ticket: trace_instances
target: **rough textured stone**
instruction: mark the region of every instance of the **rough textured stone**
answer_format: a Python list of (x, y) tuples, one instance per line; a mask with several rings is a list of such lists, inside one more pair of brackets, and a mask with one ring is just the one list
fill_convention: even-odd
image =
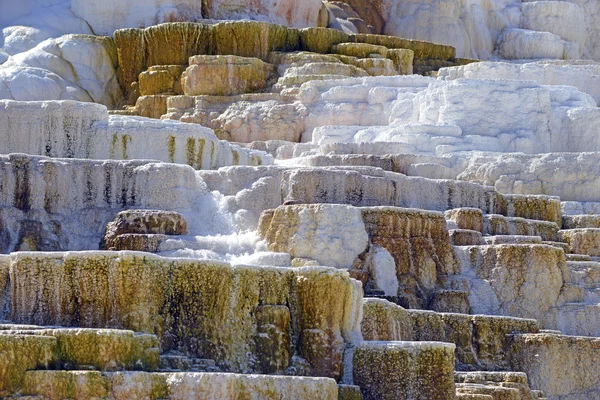
[(298, 31), (294, 29), (289, 29), (280, 25), (275, 25), (263, 22), (251, 21), (233, 21), (229, 22), (223, 22), (215, 25), (214, 31), (217, 55), (235, 55), (243, 57), (251, 57), (266, 60), (270, 52), (275, 51), (291, 51), (298, 50)]
[(359, 387), (354, 385), (338, 385), (338, 400), (363, 400), (363, 397)]
[(558, 232), (559, 239), (569, 245), (569, 249), (571, 253), (588, 255), (593, 256), (600, 256), (600, 229), (596, 228), (580, 228), (578, 229), (572, 229), (562, 230)]
[[(344, 344), (360, 340), (360, 307), (362, 296), (359, 283), (349, 278), (346, 272), (324, 268), (306, 267), (297, 269), (232, 266), (224, 263), (163, 258), (135, 253), (88, 253), (14, 253), (11, 269), (11, 292), (18, 301), (12, 302), (11, 319), (18, 322), (86, 327), (103, 326), (158, 334), (162, 351), (177, 350), (201, 358), (215, 359), (221, 368), (230, 371), (265, 371), (281, 370), (290, 364), (289, 356), (294, 355), (307, 359), (310, 375), (340, 377)], [(284, 351), (285, 341), (282, 329), (287, 326), (285, 308), (289, 308), (291, 345), (289, 352)], [(45, 291), (36, 284), (43, 279), (53, 291)], [(280, 306), (269, 310), (265, 305)]]
[(383, 299), (367, 298), (363, 300), (363, 309), (362, 332), (364, 340), (369, 341), (408, 341), (413, 340), (413, 322), (408, 311), (403, 308)]
[(214, 399), (254, 398), (274, 400), (308, 399), (313, 400), (336, 400), (338, 395), (337, 385), (333, 379), (241, 374), (205, 373), (170, 373), (158, 374), (139, 372), (105, 373), (94, 371), (30, 371), (26, 373), (23, 392), (32, 396), (40, 395), (45, 399), (57, 400), (67, 398), (75, 400), (86, 400), (92, 398), (107, 398), (140, 400), (144, 399), (162, 399), (166, 398), (181, 400), (193, 398)]
[(458, 228), (468, 230), (472, 230), (476, 231), (483, 232), (483, 213), (480, 209), (472, 208), (461, 208), (449, 210), (445, 212), (445, 218), (454, 222), (457, 224)]
[(576, 400), (596, 399), (600, 390), (600, 375), (599, 366), (596, 360), (600, 351), (600, 342), (598, 338), (564, 336), (556, 334), (540, 333), (541, 334), (517, 335), (512, 336), (513, 343), (509, 355), (514, 368), (526, 373), (533, 387), (543, 390), (547, 398), (560, 398)]
[(422, 41), (406, 39), (394, 36), (378, 35), (367, 35), (362, 34), (350, 36), (350, 41), (358, 43), (366, 43), (375, 45), (384, 46), (390, 49), (408, 49), (414, 51), (414, 57), (420, 59), (438, 59), (445, 60), (454, 59), (456, 55), (456, 51), (454, 47), (446, 45), (435, 44)]
[(485, 244), (485, 242), (480, 231), (469, 230), (465, 229), (455, 229), (449, 231), (451, 243), (456, 246), (463, 246), (478, 245)]
[(93, 368), (105, 371), (128, 370), (141, 370), (152, 371), (158, 369), (160, 352), (158, 339), (155, 335), (141, 334), (136, 334), (132, 331), (108, 329), (89, 329), (67, 328), (45, 329), (30, 329), (26, 326), (16, 325), (7, 330), (1, 330), (0, 334), (18, 337), (29, 337), (44, 336), (56, 338), (56, 359), (53, 363), (53, 367), (68, 369), (80, 369)]
[(56, 353), (57, 339), (53, 337), (35, 336), (37, 335), (25, 336), (0, 335), (0, 396), (9, 396), (21, 386), (25, 371), (37, 368), (45, 368), (56, 361)]
[(192, 56), (189, 61), (190, 65), (182, 75), (182, 84), (184, 93), (189, 96), (206, 95), (232, 95), (259, 91), (265, 87), (268, 68), (267, 64), (258, 59), (234, 56), (203, 56)]
[(119, 213), (115, 219), (107, 225), (106, 232), (104, 239), (104, 247), (108, 250), (122, 250), (121, 246), (115, 246), (119, 236), (127, 234), (148, 234), (171, 235), (182, 235), (187, 234), (187, 223), (184, 217), (180, 213), (154, 210), (127, 210)]
[[(360, 210), (349, 206), (341, 205), (291, 205), (278, 207), (273, 214), (263, 215), (261, 224), (261, 234), (266, 240), (271, 251), (280, 252), (288, 252), (294, 257), (308, 258), (313, 259), (324, 265), (339, 268), (350, 268), (358, 255), (366, 250), (368, 243), (368, 238), (362, 218)], [(340, 231), (340, 226), (344, 226), (344, 230)], [(339, 237), (332, 241), (331, 237)]]
[(534, 318), (540, 321), (542, 326), (550, 327), (555, 324), (554, 319), (557, 305), (560, 305), (561, 293), (565, 284), (569, 279), (568, 270), (564, 253), (561, 249), (551, 246), (541, 244), (506, 244), (490, 246), (476, 246), (467, 248), (466, 268), (472, 268), (477, 282), (471, 284), (471, 305), (475, 313), (498, 315), (507, 315), (525, 318)]
[(454, 345), (445, 343), (423, 342), (362, 342), (356, 349), (353, 360), (354, 370), (354, 382), (361, 387), (365, 400), (378, 399), (413, 399), (443, 400), (455, 398), (455, 389), (453, 373), (454, 369)]
[(399, 296), (405, 297), (408, 304), (421, 304), (438, 285), (440, 275), (455, 273), (458, 264), (451, 247), (444, 217), (439, 213), (418, 210), (389, 207), (366, 207), (361, 209), (366, 229), (372, 244), (387, 249), (394, 259), (396, 266), (396, 272), (400, 285)]
[(539, 221), (521, 218), (511, 217), (506, 217), (495, 214), (484, 215), (484, 224), (482, 232), (486, 235), (505, 235), (528, 236), (536, 236), (540, 237), (545, 241), (555, 241), (557, 238), (557, 234), (559, 227), (555, 222), (543, 221)]
[(349, 41), (349, 36), (341, 31), (325, 28), (308, 28), (299, 30), (300, 40), (300, 49), (306, 51), (317, 53), (330, 53), (332, 46)]
[(183, 94), (180, 80), (181, 76), (185, 69), (182, 65), (167, 65), (163, 66), (154, 66), (149, 68), (140, 74), (138, 79), (139, 83), (139, 91), (141, 96), (161, 94), (170, 94), (174, 95)]

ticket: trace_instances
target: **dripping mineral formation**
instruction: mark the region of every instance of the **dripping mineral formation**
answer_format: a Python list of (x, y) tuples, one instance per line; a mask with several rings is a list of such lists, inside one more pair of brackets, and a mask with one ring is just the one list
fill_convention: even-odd
[(133, 0), (0, 0), (0, 397), (17, 400), (159, 399), (374, 400), (600, 400), (600, 4), (594, 0), (340, 0)]

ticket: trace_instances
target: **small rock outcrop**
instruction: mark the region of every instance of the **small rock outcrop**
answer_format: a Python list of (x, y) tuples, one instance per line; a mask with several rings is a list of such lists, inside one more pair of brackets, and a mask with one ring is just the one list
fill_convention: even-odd
[(107, 250), (134, 250), (156, 252), (161, 241), (167, 235), (183, 235), (187, 234), (187, 223), (184, 217), (180, 213), (154, 210), (127, 210), (119, 213), (115, 219), (107, 225), (106, 231), (101, 248), (102, 247)]

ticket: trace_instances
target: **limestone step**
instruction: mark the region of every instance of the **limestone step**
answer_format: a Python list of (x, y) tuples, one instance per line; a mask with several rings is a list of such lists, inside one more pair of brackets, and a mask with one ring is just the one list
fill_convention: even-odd
[(483, 231), (484, 235), (510, 235), (533, 236), (539, 236), (546, 241), (552, 241), (556, 239), (556, 234), (560, 228), (556, 223), (547, 221), (542, 221), (517, 217), (511, 217), (495, 214), (483, 215)]
[(572, 229), (560, 230), (557, 235), (558, 239), (568, 244), (570, 253), (582, 254), (592, 256), (600, 256), (600, 228), (579, 228), (577, 229)]
[(363, 400), (363, 396), (359, 386), (354, 385), (338, 384), (338, 400)]
[(292, 399), (338, 400), (338, 390), (336, 381), (329, 378), (320, 378), (287, 376), (188, 372), (182, 373), (116, 372), (111, 373), (95, 371), (27, 371), (19, 394), (26, 396), (39, 396), (46, 400), (85, 400), (93, 398), (109, 398), (135, 400), (152, 399), (189, 399), (193, 398), (212, 399), (257, 398), (269, 400)]
[(542, 244), (542, 238), (539, 236), (510, 235), (509, 235), (495, 235), (491, 236), (486, 236), (483, 238), (486, 244), (490, 245), (513, 244)]
[[(492, 396), (492, 399), (501, 398), (501, 399), (510, 398), (525, 400), (530, 400), (544, 398), (542, 391), (531, 389), (526, 374), (522, 372), (502, 371), (475, 371), (473, 372), (455, 372), (455, 381), (457, 384), (457, 394), (487, 395)], [(503, 391), (502, 388), (517, 389), (519, 392), (518, 397), (513, 390)], [(485, 386), (484, 390), (478, 390), (479, 385)]]
[(481, 232), (473, 230), (463, 229), (453, 229), (449, 231), (451, 244), (458, 246), (463, 246), (480, 245), (486, 243), (483, 238)]
[(580, 254), (565, 254), (567, 261), (593, 261), (592, 257), (588, 255)]
[(390, 302), (380, 299), (363, 299), (363, 312), (362, 331), (364, 340), (373, 340), (384, 341), (388, 340), (423, 341), (434, 341), (454, 343), (456, 347), (455, 353), (457, 370), (500, 370), (510, 368), (509, 360), (506, 355), (510, 344), (506, 335), (514, 332), (529, 333), (537, 333), (539, 329), (536, 321), (532, 320), (500, 316), (472, 315), (452, 313), (440, 313), (423, 310), (408, 310)]
[(600, 293), (597, 288), (593, 290), (587, 290), (585, 294), (585, 302), (576, 302), (566, 303), (560, 306), (557, 311), (557, 327), (563, 333), (571, 335), (583, 335), (593, 337), (600, 337)]
[(567, 215), (563, 216), (562, 221), (562, 229), (569, 229), (592, 228), (600, 228), (600, 215), (594, 214), (586, 214), (582, 215)]
[(580, 285), (588, 289), (592, 289), (600, 287), (600, 262), (586, 261), (568, 261), (567, 264), (571, 272), (571, 278), (572, 282)]
[(158, 369), (160, 351), (158, 337), (154, 335), (138, 333), (129, 330), (52, 327), (48, 328), (28, 325), (5, 325), (0, 328), (0, 341), (13, 340), (14, 337), (28, 339), (28, 337), (50, 337), (56, 339), (55, 354), (55, 359), (48, 367), (62, 369), (94, 369), (106, 371), (117, 370), (140, 370), (153, 371)]
[(440, 289), (433, 294), (428, 306), (428, 308), (436, 312), (455, 313), (469, 314), (471, 310), (470, 304), (468, 296), (468, 291), (462, 290), (444, 289)]
[(312, 74), (308, 75), (290, 75), (279, 78), (277, 83), (273, 89), (278, 91), (283, 89), (287, 87), (300, 86), (307, 82), (313, 81), (334, 80), (343, 79), (348, 78), (348, 76), (339, 74)]
[(551, 241), (542, 241), (542, 244), (544, 244), (556, 247), (562, 249), (566, 256), (569, 252), (569, 245), (563, 242)]
[[(547, 333), (539, 333), (537, 334), (519, 334), (511, 335), (510, 357), (512, 365), (515, 369), (526, 373), (531, 387), (542, 390), (549, 399), (570, 398), (593, 399), (598, 397), (600, 390), (600, 365), (597, 361), (600, 356), (600, 339), (592, 337), (571, 336)], [(580, 393), (581, 397), (569, 396), (569, 393)]]
[[(414, 398), (431, 399), (452, 399), (455, 395), (455, 388), (453, 372), (454, 366), (454, 354), (455, 346), (449, 343), (431, 342), (387, 341), (364, 341), (357, 345), (353, 358), (353, 374), (354, 384), (359, 385), (366, 400), (394, 398), (399, 399), (410, 399)], [(389, 396), (393, 393), (396, 397)]]
[(188, 357), (178, 352), (170, 352), (160, 355), (160, 372), (180, 372), (184, 371), (195, 372), (221, 372), (221, 369), (216, 364), (215, 360), (209, 359), (203, 359), (191, 357)]

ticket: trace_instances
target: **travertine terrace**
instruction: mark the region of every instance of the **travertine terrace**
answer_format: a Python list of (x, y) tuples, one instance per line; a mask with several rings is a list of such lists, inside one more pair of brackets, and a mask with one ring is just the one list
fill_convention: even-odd
[(247, 0), (0, 0), (0, 398), (27, 400), (325, 399), (330, 400), (600, 400), (600, 4), (595, 0)]

